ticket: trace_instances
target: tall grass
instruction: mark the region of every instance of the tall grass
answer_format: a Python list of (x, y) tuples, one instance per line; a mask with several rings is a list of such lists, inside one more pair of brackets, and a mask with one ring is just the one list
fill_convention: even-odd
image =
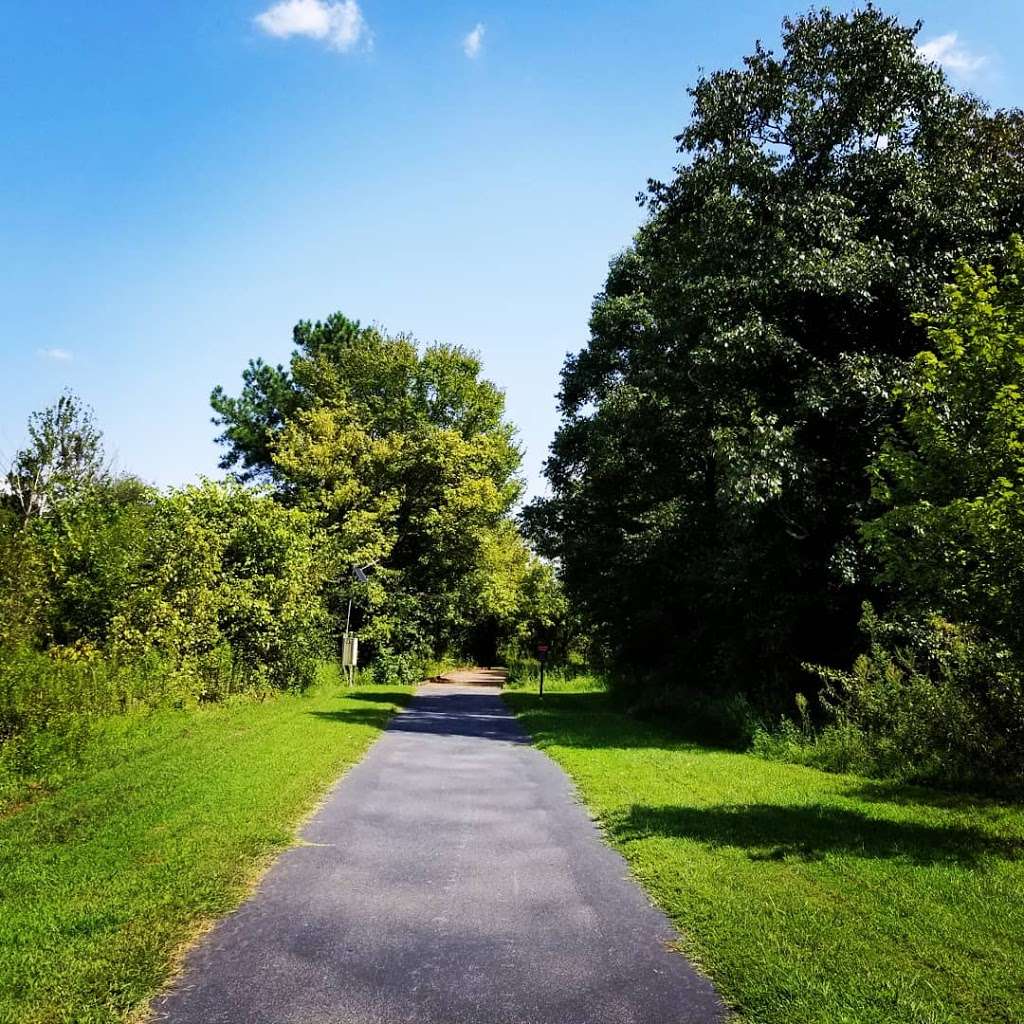
[(134, 661), (122, 661), (91, 650), (64, 651), (58, 656), (23, 648), (0, 651), (0, 808), (35, 790), (54, 788), (75, 771), (95, 749), (103, 747), (102, 735), (109, 741), (129, 728), (129, 719), (160, 708), (186, 708), (214, 700), (221, 701), (239, 695), (263, 697), (270, 691), (265, 683), (244, 678), (226, 649), (214, 652), (201, 664), (181, 664), (154, 652)]

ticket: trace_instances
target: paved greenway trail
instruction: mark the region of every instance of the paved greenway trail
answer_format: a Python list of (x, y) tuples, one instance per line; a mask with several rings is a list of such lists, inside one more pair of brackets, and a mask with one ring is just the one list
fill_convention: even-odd
[(154, 1019), (183, 1024), (700, 1024), (725, 1019), (711, 985), (669, 946), (677, 936), (632, 880), (621, 857), (604, 844), (561, 769), (529, 744), (493, 685), (501, 675), (480, 671), (454, 675), (455, 685), (427, 684), (337, 787), (302, 832), (305, 842), (281, 855), (250, 900), (211, 931), (187, 959), (183, 976), (155, 1006)]

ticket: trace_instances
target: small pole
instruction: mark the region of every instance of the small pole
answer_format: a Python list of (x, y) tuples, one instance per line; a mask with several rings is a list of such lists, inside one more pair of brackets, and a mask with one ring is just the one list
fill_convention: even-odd
[(545, 660), (541, 660), (540, 665), (539, 688), (539, 696), (542, 698), (544, 694)]

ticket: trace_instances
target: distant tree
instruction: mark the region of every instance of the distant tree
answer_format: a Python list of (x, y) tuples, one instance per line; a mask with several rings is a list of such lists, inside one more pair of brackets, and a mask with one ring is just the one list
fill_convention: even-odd
[[(471, 626), (463, 585), (479, 568), (488, 539), (501, 529), (522, 489), (518, 473), (521, 457), (512, 426), (505, 421), (503, 392), (481, 377), (480, 359), (458, 346), (436, 344), (421, 351), (408, 335), (391, 336), (336, 314), (321, 323), (300, 322), (293, 333), (296, 346), (288, 369), (255, 362), (244, 372), (242, 394), (235, 399), (216, 388), (211, 399), (226, 451), (222, 464), (244, 480), (272, 480), (281, 501), (320, 513), (331, 538), (338, 577), (344, 580), (351, 566), (377, 562), (376, 582), (360, 590), (361, 608), (372, 610), (374, 623), (363, 632), (379, 648), (431, 650), (461, 643)], [(340, 586), (340, 605), (351, 587)]]
[(684, 159), (669, 183), (652, 182), (642, 200), (650, 215), (628, 250), (614, 260), (604, 289), (594, 301), (589, 344), (565, 363), (560, 396), (562, 419), (546, 470), (553, 496), (530, 507), (526, 519), (547, 553), (559, 559), (570, 596), (594, 626), (604, 648), (619, 664), (641, 672), (668, 673), (700, 685), (780, 692), (793, 684), (800, 663), (853, 654), (860, 603), (873, 593), (872, 572), (860, 553), (857, 524), (871, 506), (866, 467), (893, 418), (892, 397), (926, 338), (912, 311), (932, 309), (958, 258), (987, 259), (1024, 220), (1024, 114), (990, 110), (976, 97), (956, 92), (915, 47), (919, 25), (905, 26), (869, 4), (846, 15), (822, 9), (784, 22), (779, 54), (758, 44), (741, 68), (702, 76), (691, 91), (694, 116), (677, 140)]
[(31, 415), (28, 425), (29, 443), (17, 452), (5, 477), (5, 500), (24, 523), (51, 510), (60, 503), (77, 495), (106, 476), (101, 435), (94, 422), (92, 412), (72, 392), (64, 392), (55, 404)]

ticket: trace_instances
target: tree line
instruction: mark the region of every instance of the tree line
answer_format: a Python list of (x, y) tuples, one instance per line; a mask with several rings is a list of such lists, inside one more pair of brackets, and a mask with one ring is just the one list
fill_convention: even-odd
[(30, 418), (27, 445), (12, 458), (0, 497), (0, 760), (45, 761), (48, 736), (77, 734), (85, 720), (139, 706), (217, 700), (236, 694), (306, 687), (338, 650), (347, 624), (362, 638), (362, 659), (378, 682), (409, 684), (425, 676), (440, 659), (496, 661), (520, 656), (539, 635), (557, 635), (569, 617), (553, 568), (533, 554), (510, 513), (521, 493), (520, 454), (500, 390), (482, 377), (478, 357), (458, 347), (439, 343), (422, 350), (412, 338), (360, 325), (340, 315), (294, 328), (295, 351), (287, 367), (250, 362), (237, 397), (215, 388), (212, 400), (228, 477), (164, 491), (110, 469), (92, 412), (70, 392)]
[(631, 243), (614, 261), (592, 308), (590, 342), (564, 363), (559, 397), (561, 422), (545, 469), (552, 496), (532, 503), (523, 517), (541, 550), (558, 560), (569, 597), (594, 632), (595, 651), (636, 700), (677, 706), (681, 717), (711, 705), (749, 740), (765, 713), (794, 712), (780, 730), (760, 734), (760, 746), (834, 766), (953, 781), (1020, 778), (1024, 759), (1024, 641), (1019, 626), (1024, 568), (1024, 460), (1020, 434), (1024, 375), (1020, 232), (1024, 227), (1024, 113), (990, 109), (976, 96), (957, 90), (916, 48), (920, 24), (906, 26), (870, 4), (843, 15), (821, 9), (784, 22), (778, 53), (758, 44), (740, 68), (707, 73), (691, 88), (692, 118), (677, 139), (682, 160), (669, 182), (652, 181), (640, 200), (649, 215)]

